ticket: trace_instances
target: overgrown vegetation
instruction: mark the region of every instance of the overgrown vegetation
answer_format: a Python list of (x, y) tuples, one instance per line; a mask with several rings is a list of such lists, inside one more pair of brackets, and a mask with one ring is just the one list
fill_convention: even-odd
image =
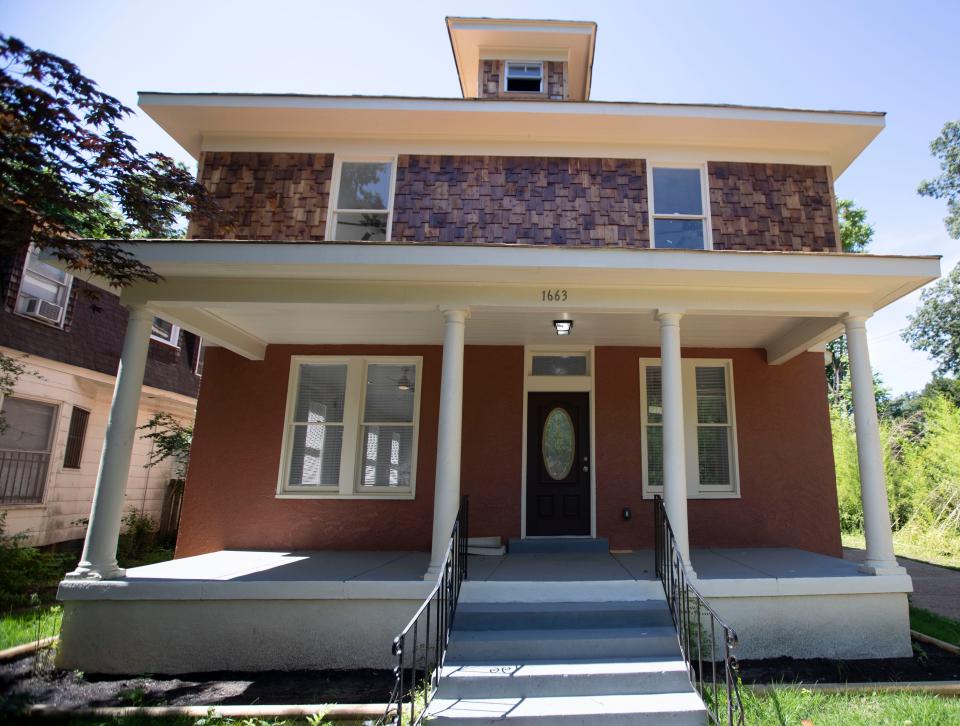
[[(898, 551), (906, 556), (960, 566), (960, 409), (952, 399), (933, 386), (928, 393), (893, 402), (882, 411), (881, 434), (891, 516)], [(846, 535), (862, 532), (863, 522), (855, 432), (852, 414), (840, 405), (833, 405), (831, 409), (841, 527)]]

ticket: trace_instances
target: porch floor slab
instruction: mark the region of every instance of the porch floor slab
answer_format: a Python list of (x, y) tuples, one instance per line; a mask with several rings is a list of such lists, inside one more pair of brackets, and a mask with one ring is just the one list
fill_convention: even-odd
[[(398, 582), (422, 579), (429, 561), (428, 553), (404, 551), (310, 551), (288, 552), (226, 550), (128, 569), (128, 581), (309, 582), (349, 582), (353, 581)], [(654, 571), (654, 554), (652, 550), (637, 550), (629, 553), (578, 553), (510, 554), (499, 556), (469, 556), (469, 579), (479, 581), (600, 581), (656, 579)], [(692, 563), (700, 580), (832, 577), (872, 577), (857, 571), (857, 563), (791, 548), (712, 548), (691, 550)]]

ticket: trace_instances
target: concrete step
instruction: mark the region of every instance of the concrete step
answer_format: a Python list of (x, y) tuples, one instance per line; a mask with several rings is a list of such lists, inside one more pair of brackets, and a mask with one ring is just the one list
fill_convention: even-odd
[(531, 603), (558, 602), (618, 602), (652, 600), (666, 601), (660, 580), (641, 580), (625, 579), (621, 580), (580, 581), (494, 581), (468, 580), (463, 583), (458, 607), (467, 602)]
[(490, 537), (468, 537), (468, 546), (473, 547), (473, 546), (480, 547), (498, 547), (502, 546), (502, 539), (498, 536), (494, 536)]
[(428, 710), (428, 718), (439, 724), (489, 724), (506, 722), (514, 726), (539, 726), (543, 724), (601, 724), (613, 726), (668, 724), (680, 726), (704, 726), (707, 718), (703, 703), (693, 691), (665, 694), (615, 695), (588, 697), (490, 698), (461, 700), (434, 698)]
[(595, 659), (662, 657), (673, 657), (679, 655), (679, 647), (675, 629), (671, 626), (654, 626), (650, 627), (612, 628), (488, 630), (480, 631), (459, 630), (452, 635), (446, 656), (453, 661), (555, 659)]
[(503, 545), (495, 546), (484, 546), (468, 544), (467, 551), (469, 555), (490, 556), (504, 556), (506, 549)]
[(575, 537), (537, 537), (523, 539), (515, 538), (509, 539), (508, 550), (511, 554), (577, 553), (609, 553), (609, 541), (605, 538)]
[(443, 668), (437, 697), (446, 699), (515, 698), (566, 696), (592, 696), (626, 694), (677, 693), (689, 690), (690, 684), (685, 664), (681, 658), (644, 658), (630, 659), (575, 661), (528, 661), (519, 663), (499, 661), (475, 662), (448, 662)]
[(656, 626), (672, 626), (670, 613), (665, 601), (648, 600), (642, 601), (608, 602), (500, 603), (466, 602), (458, 606), (453, 624), (454, 630), (501, 630), (571, 628), (602, 628)]

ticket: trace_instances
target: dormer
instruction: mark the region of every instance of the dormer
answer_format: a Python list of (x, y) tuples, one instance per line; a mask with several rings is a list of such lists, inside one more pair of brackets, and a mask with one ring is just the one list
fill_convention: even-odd
[(589, 99), (597, 23), (581, 21), (519, 20), (447, 17), (447, 25), (464, 98), (508, 100), (524, 100), (585, 101)]

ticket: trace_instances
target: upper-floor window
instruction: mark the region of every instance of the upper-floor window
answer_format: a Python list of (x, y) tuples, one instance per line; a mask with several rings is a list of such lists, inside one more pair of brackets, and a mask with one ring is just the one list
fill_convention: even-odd
[(543, 69), (543, 63), (537, 62), (521, 62), (507, 61), (505, 75), (505, 90), (509, 92), (542, 93), (544, 76)]
[(27, 255), (15, 310), (20, 314), (34, 318), (59, 327), (63, 326), (70, 289), (72, 282), (72, 277), (64, 271), (41, 261), (39, 257), (39, 250), (31, 245)]
[(651, 201), (653, 248), (708, 249), (710, 245), (709, 231), (706, 212), (707, 206), (702, 167), (652, 166), (652, 176)]
[(175, 347), (179, 347), (179, 337), (180, 327), (159, 318), (154, 318), (151, 335), (152, 339), (162, 342)]
[(343, 159), (338, 164), (334, 182), (333, 204), (331, 209), (328, 239), (352, 241), (384, 241), (389, 239), (393, 195), (394, 159), (366, 160)]

